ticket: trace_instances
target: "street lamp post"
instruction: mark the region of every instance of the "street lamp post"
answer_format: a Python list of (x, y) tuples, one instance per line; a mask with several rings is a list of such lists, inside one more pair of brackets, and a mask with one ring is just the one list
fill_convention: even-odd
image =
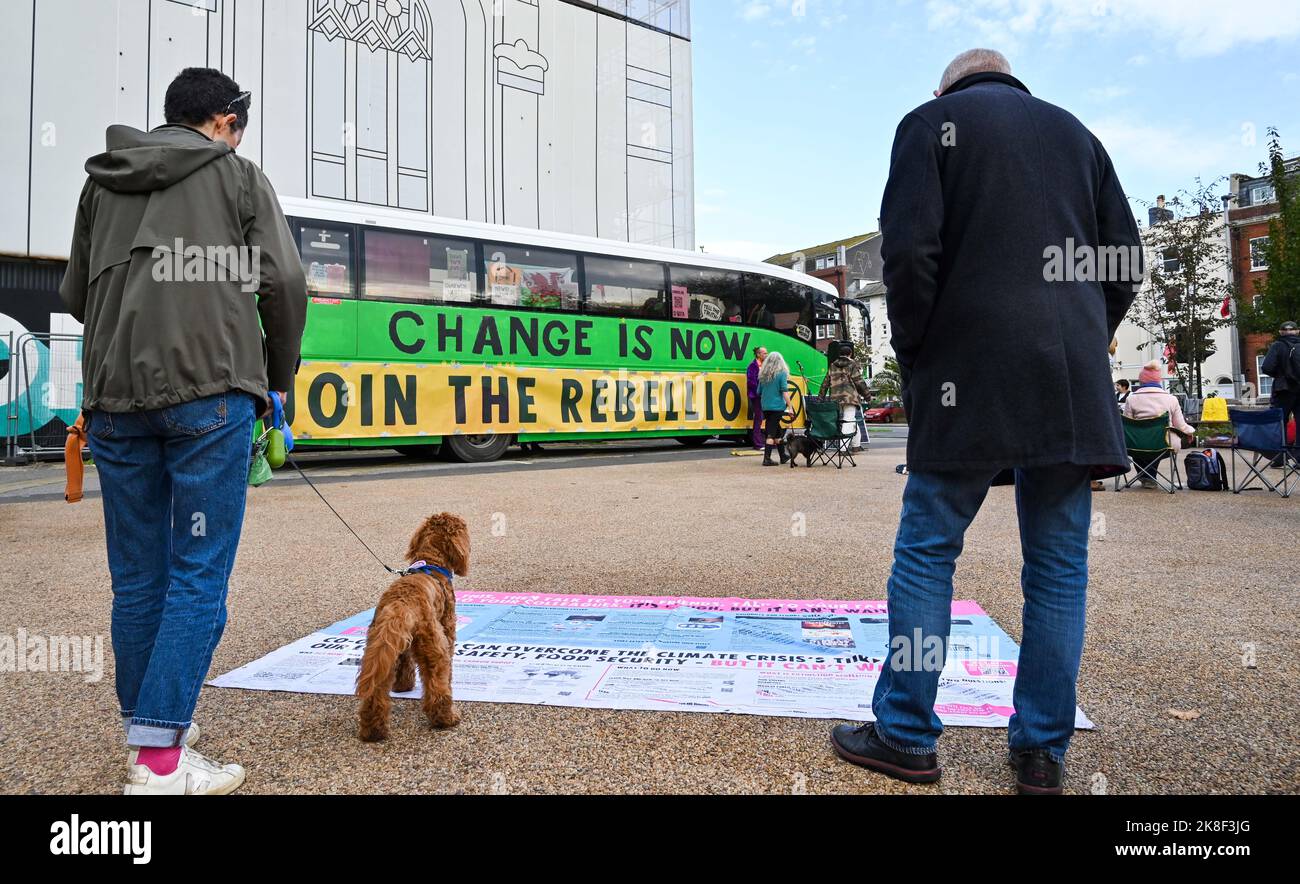
[[(1230, 326), (1231, 342), (1231, 356), (1233, 392), (1233, 398), (1240, 400), (1242, 380), (1240, 346), (1236, 307), (1237, 299), (1233, 298), (1230, 302), (1230, 312), (1233, 321)], [(1229, 278), (1235, 289), (1237, 281), (1236, 267), (1234, 259), (1230, 217), (1230, 207), (1237, 198), (1236, 193), (1228, 193), (1222, 197), (1224, 208), (1224, 226)]]

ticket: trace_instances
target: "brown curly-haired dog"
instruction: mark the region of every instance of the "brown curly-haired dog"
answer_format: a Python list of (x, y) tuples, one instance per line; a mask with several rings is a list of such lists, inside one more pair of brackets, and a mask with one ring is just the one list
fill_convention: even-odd
[[(451, 728), (459, 723), (460, 715), (452, 701), (451, 673), (456, 631), (455, 597), (450, 579), (436, 572), (400, 576), (382, 595), (370, 628), (356, 689), (361, 700), (359, 738), (368, 742), (385, 740), (389, 733), (390, 691), (405, 692), (414, 688), (416, 666), (420, 670), (423, 686), (422, 707), (433, 728)], [(407, 554), (410, 562), (423, 560), (427, 565), (441, 567), (461, 576), (468, 574), (470, 545), (466, 522), (451, 513), (439, 513), (428, 518), (411, 538)]]

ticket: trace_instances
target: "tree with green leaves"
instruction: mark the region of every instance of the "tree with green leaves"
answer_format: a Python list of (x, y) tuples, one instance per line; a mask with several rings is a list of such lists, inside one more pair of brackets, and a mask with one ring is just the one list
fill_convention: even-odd
[(1197, 179), (1193, 188), (1184, 190), (1165, 204), (1166, 216), (1145, 230), (1144, 240), (1147, 256), (1147, 279), (1139, 290), (1128, 318), (1148, 336), (1137, 347), (1141, 351), (1152, 345), (1169, 346), (1181, 389), (1199, 397), (1203, 395), (1202, 366), (1214, 353), (1213, 331), (1232, 322), (1221, 315), (1223, 303), (1234, 295), (1230, 269), (1230, 258), (1222, 227), (1222, 196), (1215, 190), (1222, 178), (1207, 185)]
[(1278, 215), (1270, 220), (1268, 240), (1262, 250), (1262, 257), (1268, 269), (1267, 278), (1256, 283), (1254, 292), (1243, 292), (1238, 307), (1238, 320), (1244, 331), (1252, 333), (1274, 333), (1284, 321), (1300, 321), (1300, 171), (1294, 163), (1288, 168), (1277, 129), (1269, 128), (1267, 173), (1278, 205)]
[(891, 400), (901, 399), (901, 370), (895, 357), (887, 356), (884, 362), (884, 368), (873, 376), (870, 381), (870, 386), (874, 395), (882, 399)]

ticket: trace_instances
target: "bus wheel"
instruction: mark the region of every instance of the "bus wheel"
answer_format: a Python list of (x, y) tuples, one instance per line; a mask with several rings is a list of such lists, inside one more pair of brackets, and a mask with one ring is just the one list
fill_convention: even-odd
[(694, 448), (701, 447), (713, 439), (714, 437), (708, 436), (684, 436), (682, 437), (676, 437), (676, 441), (687, 447)]
[(490, 434), (481, 435), (455, 435), (447, 437), (443, 444), (443, 451), (455, 459), (467, 463), (478, 463), (498, 460), (510, 446), (511, 440), (510, 435)]

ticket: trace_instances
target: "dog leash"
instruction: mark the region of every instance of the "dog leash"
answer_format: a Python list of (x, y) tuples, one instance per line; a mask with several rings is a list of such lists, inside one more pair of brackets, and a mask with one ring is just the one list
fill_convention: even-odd
[(427, 573), (422, 562), (405, 569), (395, 569), (386, 564), (359, 535), (329, 502), (291, 456), (286, 456), (286, 461), (299, 475), (343, 525), (365, 549), (388, 573), (398, 576), (409, 576), (415, 573)]

